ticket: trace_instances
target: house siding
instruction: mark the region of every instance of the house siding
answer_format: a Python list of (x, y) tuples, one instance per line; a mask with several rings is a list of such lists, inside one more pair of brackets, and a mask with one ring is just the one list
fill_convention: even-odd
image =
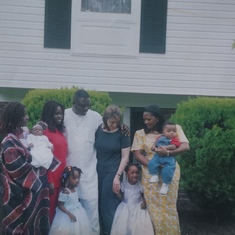
[(55, 88), (77, 86), (87, 89), (115, 92), (185, 95), (235, 96), (235, 50), (231, 49), (235, 34), (234, 28), (235, 18), (235, 0), (195, 0), (191, 1), (175, 0), (168, 0), (168, 7), (166, 50), (166, 54), (139, 54), (135, 56), (117, 56), (74, 54), (71, 50), (63, 49), (51, 49), (43, 47), (44, 37), (44, 12), (45, 2), (41, 0), (0, 0), (0, 86), (14, 88)]

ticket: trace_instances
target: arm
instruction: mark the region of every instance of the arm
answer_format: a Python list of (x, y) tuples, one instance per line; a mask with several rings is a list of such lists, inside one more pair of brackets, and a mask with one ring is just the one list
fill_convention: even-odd
[(170, 151), (166, 149), (165, 148), (164, 146), (159, 147), (157, 153), (161, 156), (167, 156), (169, 151), (169, 156), (175, 156), (179, 154), (183, 153), (189, 150), (190, 149), (188, 140), (185, 135), (181, 127), (182, 126), (176, 125), (177, 129), (177, 135), (179, 140), (181, 144), (179, 147), (174, 150)]
[(147, 166), (149, 161), (143, 154), (143, 150), (135, 150), (134, 149), (133, 154), (136, 160), (140, 162), (142, 165)]
[(50, 195), (54, 195), (54, 187), (55, 189), (53, 181), (53, 175), (51, 170), (48, 170), (47, 173), (48, 183), (49, 189), (49, 193)]
[(141, 193), (142, 198), (141, 209), (146, 209), (147, 208), (146, 203), (145, 196), (144, 198), (144, 193)]
[(164, 145), (160, 142), (162, 144), (158, 145), (158, 140), (161, 136), (155, 141), (157, 147), (156, 147), (153, 149), (151, 150), (157, 152), (158, 148), (158, 147), (163, 146), (164, 146), (166, 150), (174, 150), (180, 146), (181, 146), (181, 143), (177, 137), (173, 137), (170, 141), (168, 145)]
[(58, 204), (58, 208), (63, 212), (68, 215), (71, 221), (72, 222), (76, 222), (77, 221), (75, 216), (69, 211), (65, 208), (64, 203), (65, 202), (59, 201)]
[(121, 153), (122, 157), (121, 160), (118, 170), (114, 178), (113, 183), (113, 192), (116, 192), (120, 190), (120, 177), (122, 174), (124, 170), (126, 165), (127, 165), (128, 159), (129, 159), (130, 147), (128, 147), (123, 149), (122, 148)]
[(157, 147), (157, 142), (158, 138), (157, 137), (153, 144), (151, 148), (152, 151), (156, 151)]
[(44, 129), (42, 130), (46, 130), (48, 127), (47, 123), (43, 122), (44, 121), (40, 121), (36, 124), (38, 124)]
[(121, 201), (123, 200), (123, 194), (121, 190), (119, 189), (118, 191), (114, 192)]
[(48, 148), (52, 150), (50, 151), (54, 151), (54, 147), (52, 143), (50, 141), (48, 144)]
[(171, 144), (164, 147), (168, 150), (174, 150), (178, 147), (176, 145), (172, 144)]
[(189, 150), (190, 149), (189, 147), (189, 143), (185, 142), (180, 144), (182, 145), (174, 150), (169, 151), (169, 150), (166, 149), (166, 146), (160, 146), (157, 150), (156, 152), (161, 156), (167, 156), (168, 154), (168, 150), (169, 152), (169, 156), (175, 156), (179, 154), (183, 153)]
[(34, 146), (34, 144), (33, 143), (29, 143), (28, 146), (28, 148), (33, 148)]
[[(154, 142), (151, 148), (152, 151), (157, 152), (158, 147), (159, 147), (161, 146), (157, 146), (158, 137)], [(178, 147), (174, 144), (170, 144), (166, 146), (163, 146), (168, 150), (173, 150), (177, 148)]]
[(121, 130), (122, 134), (124, 134), (126, 136), (130, 136), (130, 130), (128, 125), (124, 124), (121, 125)]
[(149, 142), (148, 144), (146, 140), (146, 136), (143, 129), (138, 131), (137, 130), (134, 136), (133, 144), (132, 145), (132, 149), (131, 147), (134, 156), (136, 160), (142, 164), (142, 165), (147, 166), (149, 161), (146, 157), (145, 154), (145, 146), (148, 145), (150, 148), (152, 145), (152, 143), (150, 143), (151, 145), (149, 146)]
[(25, 160), (25, 152), (22, 148), (22, 152), (19, 147), (17, 150), (14, 146), (19, 144), (9, 140), (8, 139), (7, 143), (4, 143), (2, 156), (7, 173), (8, 173), (13, 181), (18, 185), (26, 189), (28, 189), (36, 192), (40, 190), (41, 188), (42, 183), (41, 182), (37, 176), (31, 164)]
[(51, 143), (48, 138), (44, 133), (41, 137), (46, 144), (47, 148), (50, 148), (53, 152), (54, 147), (52, 143)]

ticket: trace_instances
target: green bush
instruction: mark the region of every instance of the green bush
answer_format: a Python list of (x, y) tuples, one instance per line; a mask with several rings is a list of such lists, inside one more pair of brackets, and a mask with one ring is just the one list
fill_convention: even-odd
[[(22, 103), (26, 106), (29, 117), (29, 123), (28, 125), (30, 129), (38, 120), (40, 120), (42, 108), (46, 101), (50, 100), (54, 100), (59, 102), (63, 104), (65, 108), (69, 108), (72, 107), (73, 103), (73, 96), (75, 92), (78, 88), (75, 87), (70, 89), (66, 88), (56, 89), (42, 89), (30, 90), (23, 99)], [(112, 101), (108, 93), (107, 92), (89, 91), (87, 92), (89, 93), (91, 100), (91, 109), (95, 111), (96, 111), (102, 115), (105, 109), (108, 105), (112, 103)]]
[(177, 158), (181, 167), (181, 185), (187, 190), (192, 201), (203, 208), (208, 209), (219, 210), (224, 209), (231, 212), (234, 207), (235, 197), (235, 99), (229, 98), (214, 98), (200, 97), (183, 102), (179, 104), (175, 113), (171, 118), (171, 120), (181, 125), (190, 143), (190, 151)]

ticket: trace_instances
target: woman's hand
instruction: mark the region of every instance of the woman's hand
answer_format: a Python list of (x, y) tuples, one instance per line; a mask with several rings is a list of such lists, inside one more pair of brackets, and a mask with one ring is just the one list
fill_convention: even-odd
[(49, 193), (50, 195), (54, 195), (54, 184), (53, 183), (49, 183)]
[[(182, 145), (177, 148), (173, 150), (172, 150), (169, 152), (170, 156), (176, 156), (176, 155), (184, 153), (184, 152), (189, 150), (189, 144), (187, 142), (183, 142), (180, 144)], [(160, 146), (156, 149), (156, 153), (160, 156), (166, 156), (168, 155), (169, 157), (168, 152), (169, 150), (166, 149), (166, 146)]]
[(157, 151), (157, 147), (154, 145), (152, 145), (151, 150), (155, 152)]
[(128, 125), (124, 124), (121, 125), (121, 130), (122, 134), (124, 134), (126, 136), (130, 136), (130, 129)]
[(147, 208), (146, 203), (145, 201), (142, 201), (141, 205), (141, 209), (145, 209), (144, 210)]
[(167, 156), (168, 152), (168, 150), (163, 146), (159, 146), (159, 147), (155, 149), (155, 152), (160, 156)]
[(117, 194), (120, 190), (120, 178), (117, 174), (114, 178), (113, 183), (113, 192)]
[(73, 215), (75, 214), (69, 213), (68, 215), (72, 223), (77, 221), (75, 216)]
[(46, 130), (48, 127), (47, 123), (43, 122), (44, 121), (40, 121), (36, 124), (40, 125), (43, 129), (44, 130)]

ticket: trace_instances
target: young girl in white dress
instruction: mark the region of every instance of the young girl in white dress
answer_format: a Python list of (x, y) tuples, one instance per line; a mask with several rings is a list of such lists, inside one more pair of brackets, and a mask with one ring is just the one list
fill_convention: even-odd
[(82, 173), (81, 169), (74, 166), (67, 166), (64, 170), (62, 177), (62, 184), (63, 188), (62, 192), (60, 192), (58, 200), (58, 206), (56, 209), (56, 213), (50, 229), (49, 235), (91, 235), (90, 225), (85, 209), (81, 205), (79, 201), (77, 192), (75, 188), (79, 183), (80, 176)]
[(143, 192), (143, 188), (139, 180), (139, 168), (137, 164), (133, 163), (129, 163), (125, 169), (127, 180), (124, 180), (121, 184), (121, 191), (116, 195), (123, 201), (119, 205), (115, 213), (111, 231), (111, 235), (154, 235), (153, 227), (146, 205), (144, 198)]

